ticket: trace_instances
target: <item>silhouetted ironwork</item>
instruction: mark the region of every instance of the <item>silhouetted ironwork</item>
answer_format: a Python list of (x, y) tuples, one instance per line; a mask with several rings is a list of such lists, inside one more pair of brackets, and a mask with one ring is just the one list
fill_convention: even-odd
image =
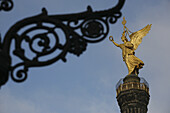
[(11, 0), (0, 0), (0, 12), (2, 10), (6, 11), (10, 11), (13, 7), (13, 1)]
[[(1, 69), (0, 70), (0, 86), (6, 83), (9, 75), (9, 71), (12, 79), (16, 82), (23, 82), (27, 77), (27, 72), (30, 67), (35, 67), (46, 66), (51, 64), (61, 59), (66, 63), (66, 57), (67, 53), (71, 53), (78, 56), (83, 53), (86, 49), (88, 43), (95, 43), (103, 40), (107, 35), (109, 31), (109, 23), (114, 24), (117, 20), (117, 19), (121, 17), (121, 9), (124, 4), (125, 0), (119, 0), (118, 4), (114, 7), (110, 9), (102, 11), (97, 11), (93, 12), (92, 8), (89, 6), (87, 7), (87, 11), (81, 13), (64, 15), (48, 15), (48, 14), (45, 8), (42, 9), (42, 13), (38, 15), (24, 19), (18, 22), (11, 27), (6, 34), (0, 49), (0, 59), (2, 62), (0, 65)], [(12, 66), (11, 65), (10, 48), (12, 39), (13, 41), (14, 39), (15, 47), (13, 51), (13, 54), (21, 59), (21, 62)], [(54, 55), (47, 58), (50, 54), (57, 54), (58, 55)], [(31, 57), (27, 54), (33, 54), (33, 57)], [(28, 45), (26, 49), (22, 46)], [(58, 36), (62, 33), (62, 37)]]

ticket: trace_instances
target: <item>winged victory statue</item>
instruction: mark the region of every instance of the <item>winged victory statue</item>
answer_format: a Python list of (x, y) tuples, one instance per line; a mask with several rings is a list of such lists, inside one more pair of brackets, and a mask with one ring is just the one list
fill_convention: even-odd
[[(117, 44), (114, 40), (112, 36), (109, 37), (109, 40), (113, 42), (113, 44), (121, 49), (122, 49), (122, 54), (123, 60), (125, 63), (128, 69), (128, 75), (134, 74), (137, 75), (139, 74), (139, 69), (143, 68), (144, 64), (144, 62), (135, 56), (135, 51), (141, 43), (144, 36), (146, 36), (146, 33), (147, 35), (151, 28), (151, 25), (153, 24), (149, 24), (142, 29), (138, 31), (132, 33), (125, 25), (126, 23), (125, 17), (123, 17), (123, 19), (122, 23), (124, 27), (124, 31), (123, 31), (121, 39), (122, 39), (123, 43), (121, 44)], [(126, 39), (127, 35), (129, 36), (130, 40), (129, 42), (127, 38)], [(129, 34), (130, 33), (132, 34)]]

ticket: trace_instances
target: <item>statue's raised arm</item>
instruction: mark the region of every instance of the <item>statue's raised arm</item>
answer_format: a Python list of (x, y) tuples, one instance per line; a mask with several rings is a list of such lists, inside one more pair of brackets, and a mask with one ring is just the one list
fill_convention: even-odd
[(112, 35), (111, 37), (110, 35), (109, 40), (112, 41), (115, 46), (120, 47), (120, 45), (115, 42)]

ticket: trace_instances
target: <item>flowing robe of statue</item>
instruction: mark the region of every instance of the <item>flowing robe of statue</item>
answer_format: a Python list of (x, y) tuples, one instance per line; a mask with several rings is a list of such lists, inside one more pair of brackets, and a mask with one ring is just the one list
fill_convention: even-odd
[(124, 44), (120, 44), (119, 46), (122, 50), (122, 54), (123, 60), (126, 64), (129, 72), (129, 74), (138, 74), (138, 69), (141, 69), (142, 68), (144, 64), (142, 60), (141, 60), (135, 56), (134, 47), (134, 45), (130, 42), (125, 42)]
[[(149, 31), (151, 27), (151, 24), (138, 31), (133, 33), (130, 36), (128, 32), (129, 31), (127, 27), (124, 25), (126, 24), (125, 17), (122, 23), (124, 26), (124, 31), (121, 38), (123, 42), (123, 44), (118, 44), (115, 42), (114, 41), (112, 36), (109, 37), (110, 41), (112, 41), (116, 46), (121, 48), (122, 49), (122, 53), (123, 61), (125, 62), (128, 69), (128, 75), (133, 74), (134, 74), (138, 75), (139, 73), (139, 69), (143, 68), (144, 63), (142, 63), (144, 62), (135, 56), (135, 52), (134, 52), (142, 41), (143, 37), (146, 36), (146, 35)], [(126, 37), (127, 33), (128, 34), (131, 40), (129, 42), (128, 39)]]

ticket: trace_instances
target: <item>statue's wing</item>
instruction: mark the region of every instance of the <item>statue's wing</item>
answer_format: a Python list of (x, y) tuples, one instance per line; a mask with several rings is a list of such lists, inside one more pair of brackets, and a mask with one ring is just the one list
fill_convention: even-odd
[(152, 24), (149, 25), (149, 23), (147, 26), (142, 29), (138, 31), (133, 33), (129, 36), (131, 40), (130, 41), (134, 46), (134, 50), (136, 50), (139, 45), (142, 41), (143, 37), (146, 36), (146, 35), (149, 31), (151, 28), (151, 26)]

